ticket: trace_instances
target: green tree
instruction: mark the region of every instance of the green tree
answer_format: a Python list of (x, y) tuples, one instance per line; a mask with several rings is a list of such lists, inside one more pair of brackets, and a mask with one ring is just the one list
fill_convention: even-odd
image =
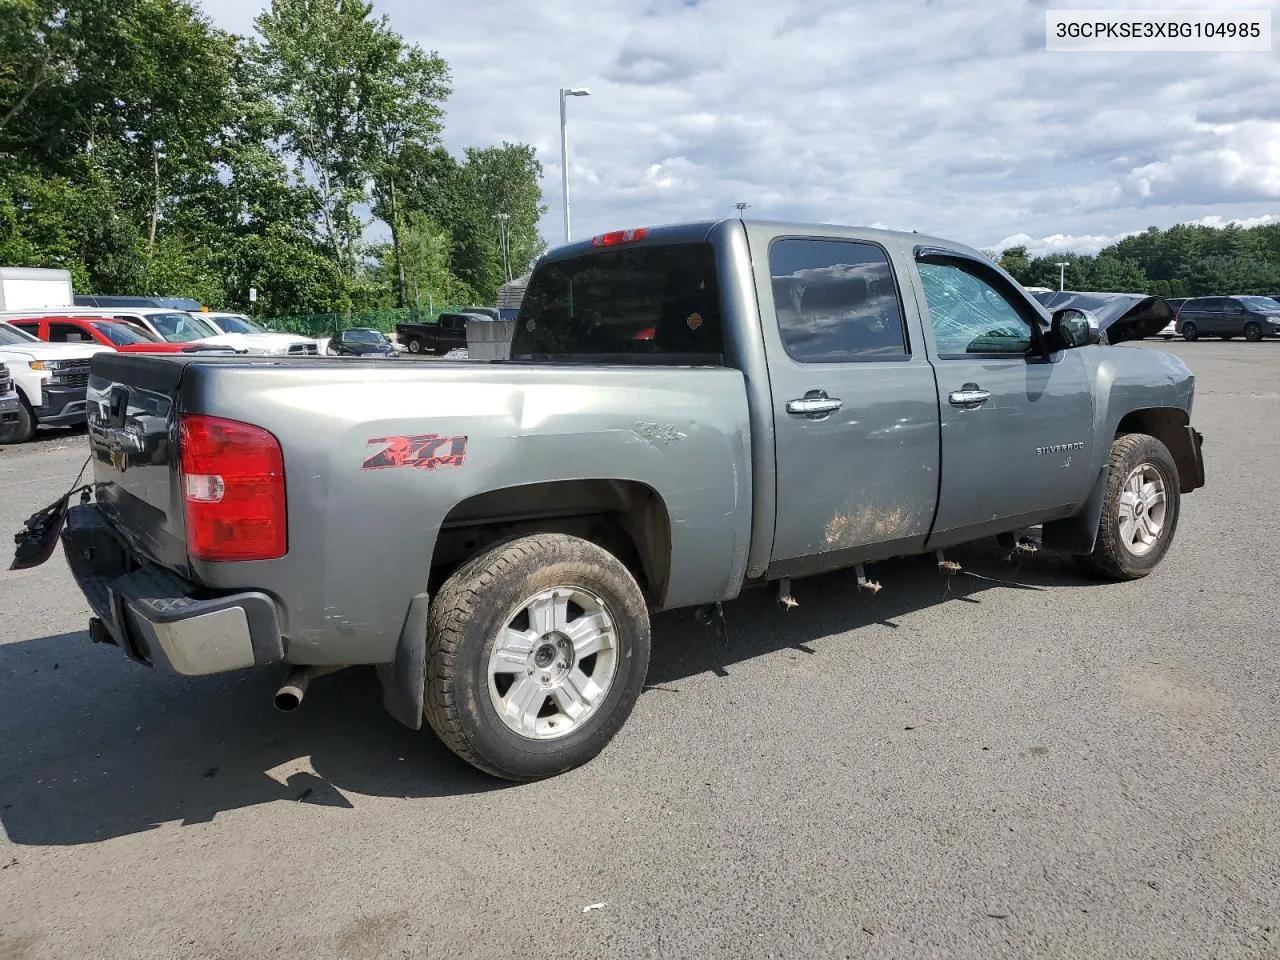
[(370, 161), (375, 200), (374, 212), (389, 225), (394, 265), (394, 284), (397, 306), (404, 307), (407, 301), (406, 273), (402, 259), (401, 231), (403, 220), (398, 184), (403, 178), (406, 158), (438, 144), (443, 113), (441, 105), (449, 94), (447, 64), (435, 53), (426, 53), (416, 46), (402, 44), (383, 72), (366, 80), (370, 88), (368, 114), (372, 134)]
[(1029, 283), (1030, 258), (1028, 256), (1026, 247), (1020, 245), (1007, 248), (999, 255), (998, 263), (1008, 273), (1021, 283), (1025, 284)]
[(306, 180), (313, 193), (322, 239), (346, 278), (355, 283), (361, 263), (362, 222), (356, 208), (370, 199), (366, 185), (373, 180), (386, 202), (388, 219), (398, 243), (400, 215), (395, 189), (404, 153), (411, 146), (428, 147), (438, 139), (442, 102), (449, 92), (445, 61), (408, 44), (390, 28), (386, 17), (374, 18), (371, 4), (362, 0), (273, 0), (270, 8), (255, 20), (262, 41), (253, 47), (261, 89), (275, 110), (275, 125), (281, 145), (306, 173)]

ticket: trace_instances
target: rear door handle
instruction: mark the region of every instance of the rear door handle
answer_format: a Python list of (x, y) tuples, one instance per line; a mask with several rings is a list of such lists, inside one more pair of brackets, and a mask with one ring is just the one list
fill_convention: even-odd
[(828, 397), (825, 391), (808, 391), (804, 398), (788, 400), (786, 404), (786, 409), (789, 414), (814, 418), (820, 418), (838, 410), (842, 407), (842, 400)]
[(951, 392), (949, 396), (949, 401), (952, 405), (969, 408), (976, 408), (987, 402), (991, 397), (991, 392), (982, 389), (975, 383), (966, 383), (960, 390)]

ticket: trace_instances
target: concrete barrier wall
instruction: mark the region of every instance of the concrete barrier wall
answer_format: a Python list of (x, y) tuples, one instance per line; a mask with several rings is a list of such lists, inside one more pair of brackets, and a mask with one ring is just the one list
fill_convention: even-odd
[(515, 320), (492, 321), (468, 320), (466, 329), (468, 358), (479, 360), (504, 360), (509, 358), (511, 341), (514, 334)]

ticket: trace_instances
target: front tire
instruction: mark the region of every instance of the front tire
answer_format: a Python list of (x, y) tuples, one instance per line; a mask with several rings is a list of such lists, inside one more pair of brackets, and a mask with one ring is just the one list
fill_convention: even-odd
[(635, 578), (617, 558), (592, 542), (561, 534), (537, 534), (502, 543), (468, 561), (448, 579), (431, 605), (428, 619), (425, 718), (443, 742), (464, 760), (495, 777), (526, 782), (555, 775), (589, 762), (612, 740), (629, 715), (643, 687), (649, 659), (650, 629), (647, 605)]
[(1195, 323), (1187, 321), (1183, 323), (1181, 332), (1184, 340), (1191, 342), (1198, 340), (1199, 336), (1199, 332)]
[(20, 444), (30, 441), (35, 437), (37, 426), (37, 418), (25, 397), (19, 395), (19, 403), (16, 423), (6, 428), (0, 426), (0, 445)]
[(1260, 342), (1263, 338), (1263, 331), (1261, 326), (1258, 322), (1251, 321), (1245, 325), (1243, 332), (1246, 341), (1251, 342)]
[(1166, 446), (1157, 438), (1144, 434), (1125, 434), (1115, 438), (1111, 450), (1107, 483), (1095, 546), (1092, 554), (1076, 557), (1084, 569), (1110, 579), (1131, 580), (1146, 576), (1157, 566), (1167, 552), (1175, 535), (1180, 509), (1180, 492), (1177, 468)]

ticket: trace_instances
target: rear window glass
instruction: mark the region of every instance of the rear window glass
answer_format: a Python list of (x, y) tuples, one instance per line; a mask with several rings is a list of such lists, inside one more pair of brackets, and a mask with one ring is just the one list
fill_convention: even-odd
[(901, 310), (890, 264), (883, 249), (870, 243), (819, 239), (777, 239), (770, 245), (769, 256), (774, 303), (780, 335), (787, 354), (798, 362), (813, 363), (906, 358), (907, 350)]
[(536, 269), (521, 304), (512, 343), (511, 359), (594, 358), (609, 362), (654, 362), (721, 363), (724, 357), (714, 249), (707, 243), (679, 243), (664, 245), (605, 250), (571, 259), (543, 264)]

